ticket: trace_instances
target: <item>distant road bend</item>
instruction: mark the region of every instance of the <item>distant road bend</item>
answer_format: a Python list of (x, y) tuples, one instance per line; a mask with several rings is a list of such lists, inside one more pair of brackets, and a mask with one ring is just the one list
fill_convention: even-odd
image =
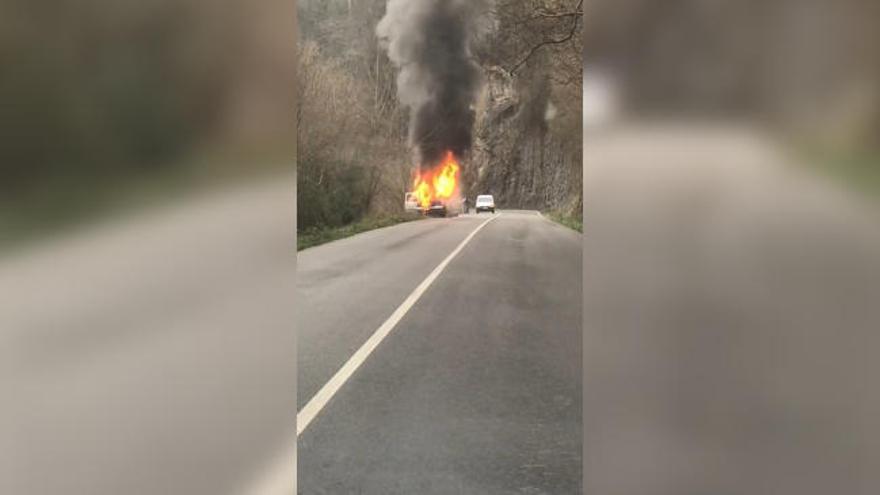
[(298, 402), (298, 480), (300, 493), (365, 493), (369, 494), (438, 493), (579, 493), (581, 484), (581, 235), (529, 211), (507, 211), (495, 215), (485, 214), (413, 222), (370, 232), (300, 252), (297, 260)]

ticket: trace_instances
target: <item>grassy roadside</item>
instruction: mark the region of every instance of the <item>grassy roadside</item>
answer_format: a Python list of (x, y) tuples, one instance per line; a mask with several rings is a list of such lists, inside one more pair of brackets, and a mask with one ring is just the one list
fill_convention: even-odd
[(390, 226), (401, 223), (425, 218), (418, 215), (406, 215), (402, 214), (387, 216), (365, 218), (357, 222), (347, 225), (339, 227), (319, 228), (312, 228), (297, 232), (297, 251), (358, 234), (367, 231)]
[(546, 217), (562, 225), (578, 232), (583, 233), (583, 223), (581, 219), (573, 216), (564, 214), (554, 210), (541, 213)]
[(841, 151), (813, 146), (803, 146), (799, 151), (799, 157), (805, 159), (808, 166), (823, 175), (835, 181), (842, 186), (874, 198), (880, 198), (880, 152), (868, 150), (852, 151), (854, 150)]
[(138, 171), (126, 171), (101, 177), (91, 177), (71, 175), (46, 177), (37, 187), (0, 198), (0, 255), (23, 249), (33, 244), (44, 242), (63, 234), (139, 211), (173, 203), (199, 194), (282, 175), (289, 176), (291, 167), (295, 167), (292, 150), (279, 149), (253, 150), (231, 148), (220, 150), (194, 152), (174, 162)]

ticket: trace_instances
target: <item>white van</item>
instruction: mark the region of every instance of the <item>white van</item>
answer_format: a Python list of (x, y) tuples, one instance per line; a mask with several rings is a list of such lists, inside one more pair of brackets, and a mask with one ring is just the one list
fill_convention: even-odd
[(475, 207), (476, 213), (480, 213), (482, 211), (490, 211), (491, 213), (495, 213), (495, 204), (494, 199), (492, 195), (479, 195), (476, 199)]
[(407, 211), (414, 211), (421, 210), (418, 200), (414, 192), (406, 192), (404, 200), (404, 209)]

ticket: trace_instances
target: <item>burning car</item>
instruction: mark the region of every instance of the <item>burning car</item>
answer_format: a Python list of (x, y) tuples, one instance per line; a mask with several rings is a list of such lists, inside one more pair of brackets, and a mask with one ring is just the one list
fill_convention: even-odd
[(408, 211), (418, 212), (427, 216), (433, 216), (444, 217), (448, 216), (449, 210), (448, 206), (444, 201), (437, 199), (430, 200), (429, 204), (425, 207), (422, 207), (416, 197), (415, 192), (407, 192), (405, 196), (404, 209)]
[(440, 200), (432, 200), (429, 206), (425, 211), (426, 216), (431, 216), (446, 217), (448, 212), (446, 204)]
[(446, 217), (449, 212), (450, 200), (454, 203), (459, 194), (459, 177), (460, 165), (451, 151), (446, 153), (445, 157), (440, 163), (424, 171), (420, 169), (414, 174), (413, 191), (406, 193), (404, 207), (408, 210), (421, 210), (425, 215)]

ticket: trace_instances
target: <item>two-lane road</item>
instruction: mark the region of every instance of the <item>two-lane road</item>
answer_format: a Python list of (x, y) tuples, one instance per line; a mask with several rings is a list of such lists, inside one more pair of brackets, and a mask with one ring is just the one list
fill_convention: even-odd
[(425, 220), (383, 229), (301, 252), (298, 257), (297, 301), (298, 357), (298, 404), (300, 411), (425, 279), (479, 227), (479, 231), (469, 239), (367, 358), (343, 383), (298, 438), (299, 493), (364, 493), (368, 494), (439, 493), (580, 493), (582, 467), (581, 400), (581, 236), (532, 212), (506, 211), (481, 227), (490, 215)]

